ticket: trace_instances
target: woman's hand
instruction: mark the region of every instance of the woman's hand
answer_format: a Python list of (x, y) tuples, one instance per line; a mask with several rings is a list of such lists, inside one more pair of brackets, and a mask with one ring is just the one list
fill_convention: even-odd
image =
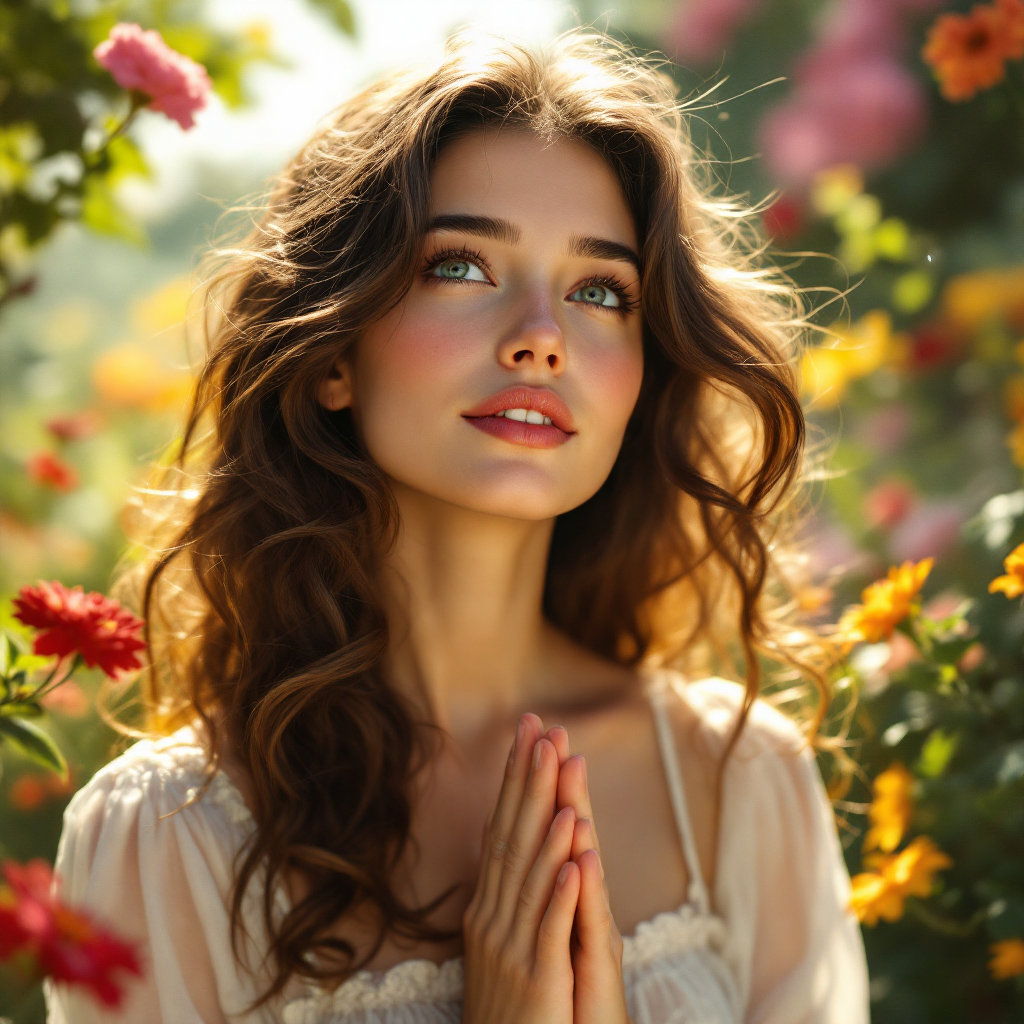
[(578, 1024), (629, 1024), (622, 973), (622, 939), (611, 913), (610, 904), (593, 817), (584, 758), (578, 755), (566, 759), (560, 770), (557, 797), (559, 813), (571, 810), (575, 819), (571, 856), (579, 868), (581, 879), (576, 911), (576, 935), (572, 956), (575, 983), (574, 1000), (574, 1021)]
[(484, 836), (480, 871), (476, 889), (463, 918), (465, 949), (465, 984), (463, 1020), (467, 1024), (572, 1024), (574, 981), (569, 942), (580, 889), (581, 870), (570, 858), (577, 816), (570, 806), (555, 810), (560, 764), (568, 750), (563, 730), (541, 737), (542, 725), (536, 715), (525, 715), (520, 721), (497, 804)]

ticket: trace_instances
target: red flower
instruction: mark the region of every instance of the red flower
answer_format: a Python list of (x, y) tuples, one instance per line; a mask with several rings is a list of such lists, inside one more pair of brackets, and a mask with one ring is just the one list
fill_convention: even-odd
[(27, 473), (35, 483), (52, 488), (59, 491), (68, 491), (73, 490), (78, 486), (79, 480), (75, 469), (51, 452), (39, 452), (30, 456), (26, 465)]
[(788, 196), (780, 196), (762, 215), (762, 222), (768, 236), (774, 239), (785, 241), (797, 235), (803, 227), (803, 213), (799, 204)]
[(64, 905), (53, 892), (52, 870), (44, 861), (34, 860), (23, 866), (10, 862), (4, 863), (3, 872), (9, 887), (0, 890), (0, 962), (15, 954), (26, 954), (32, 958), (39, 973), (60, 982), (85, 986), (105, 1006), (116, 1008), (121, 1004), (123, 993), (115, 972), (127, 972), (141, 977), (141, 967), (134, 947), (97, 926), (89, 916)]
[(52, 418), (46, 422), (46, 427), (49, 432), (59, 439), (65, 441), (78, 440), (90, 436), (95, 433), (99, 426), (99, 420), (96, 414), (88, 410), (84, 410), (74, 414)]
[(95, 592), (84, 593), (81, 587), (66, 588), (59, 581), (41, 582), (36, 587), (24, 586), (14, 601), (15, 617), (24, 624), (43, 631), (35, 638), (33, 649), (35, 654), (65, 656), (78, 651), (88, 667), (98, 666), (109, 676), (116, 679), (120, 672), (138, 669), (141, 665), (136, 653), (146, 647), (140, 636), (143, 622), (112, 599)]

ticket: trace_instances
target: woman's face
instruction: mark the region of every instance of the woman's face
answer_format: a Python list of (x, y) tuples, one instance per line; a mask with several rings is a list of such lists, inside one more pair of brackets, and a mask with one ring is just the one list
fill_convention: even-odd
[(365, 333), (340, 378), (325, 382), (320, 399), (333, 408), (349, 403), (370, 456), (396, 483), (471, 510), (514, 518), (547, 519), (578, 506), (595, 493), (610, 472), (639, 392), (643, 368), (636, 231), (615, 174), (600, 156), (583, 143), (566, 139), (549, 144), (525, 130), (475, 132), (451, 144), (439, 157), (431, 182), (431, 222), (416, 278), (403, 302)]

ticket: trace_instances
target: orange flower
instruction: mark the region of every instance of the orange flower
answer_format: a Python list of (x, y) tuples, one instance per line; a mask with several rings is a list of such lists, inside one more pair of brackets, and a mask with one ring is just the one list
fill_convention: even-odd
[(52, 453), (48, 452), (39, 452), (30, 456), (26, 465), (26, 469), (29, 476), (36, 484), (60, 491), (72, 491), (78, 486), (79, 478), (74, 468)]
[(1021, 544), (1012, 551), (1004, 561), (1005, 575), (996, 578), (991, 581), (988, 588), (989, 593), (1003, 592), (1010, 600), (1024, 595), (1024, 544)]
[(911, 792), (914, 780), (910, 772), (901, 764), (897, 762), (877, 776), (873, 785), (874, 796), (868, 815), (871, 826), (865, 837), (863, 847), (865, 852), (877, 849), (890, 853), (898, 847), (909, 824), (912, 811)]
[(980, 90), (988, 88), (1002, 80), (1005, 74), (1005, 60), (1024, 57), (1024, 2), (1020, 0), (997, 0), (991, 5), (975, 5), (969, 15), (947, 14), (939, 16), (930, 29), (921, 56), (932, 68), (944, 97), (951, 101), (967, 100)]
[(996, 979), (1003, 980), (1024, 974), (1024, 941), (1020, 938), (1012, 938), (994, 943), (989, 947), (992, 957), (988, 964), (991, 975)]
[(905, 900), (907, 896), (928, 897), (932, 892), (935, 872), (952, 866), (952, 860), (925, 835), (913, 840), (908, 847), (897, 855), (877, 854), (865, 858), (865, 863), (871, 870), (856, 875), (852, 880), (850, 907), (862, 923), (873, 926), (881, 919), (892, 922), (901, 918), (905, 908)]
[(841, 636), (847, 645), (862, 641), (875, 643), (892, 636), (896, 626), (915, 610), (914, 599), (918, 594), (934, 563), (934, 558), (927, 558), (916, 564), (908, 561), (898, 568), (894, 566), (889, 569), (887, 577), (868, 586), (862, 593), (863, 604), (851, 606), (843, 615), (837, 627)]

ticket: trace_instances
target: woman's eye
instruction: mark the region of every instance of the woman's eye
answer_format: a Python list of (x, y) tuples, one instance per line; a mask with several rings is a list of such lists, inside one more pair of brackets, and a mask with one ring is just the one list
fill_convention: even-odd
[(433, 276), (450, 280), (460, 280), (487, 281), (488, 279), (481, 269), (475, 264), (466, 260), (449, 259), (441, 262), (432, 271)]
[(570, 296), (571, 301), (608, 307), (620, 307), (620, 297), (611, 289), (602, 285), (593, 284), (582, 287)]

